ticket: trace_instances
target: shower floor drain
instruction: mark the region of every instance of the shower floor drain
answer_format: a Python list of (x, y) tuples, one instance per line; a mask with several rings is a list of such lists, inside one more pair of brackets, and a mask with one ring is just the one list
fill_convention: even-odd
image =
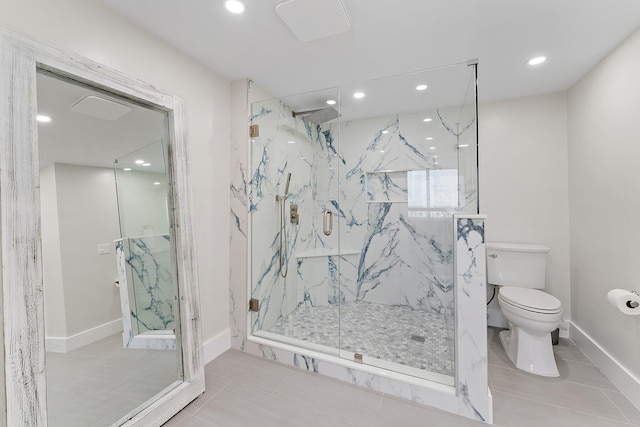
[(426, 339), (425, 338), (424, 336), (416, 335), (411, 334), (411, 339), (415, 341), (424, 343)]

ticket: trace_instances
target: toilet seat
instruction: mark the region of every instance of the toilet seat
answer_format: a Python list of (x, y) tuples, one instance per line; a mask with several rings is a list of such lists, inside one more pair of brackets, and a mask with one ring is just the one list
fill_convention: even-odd
[(505, 287), (500, 288), (498, 299), (502, 302), (526, 311), (543, 314), (557, 314), (562, 312), (562, 306), (560, 301), (552, 295), (546, 293), (535, 289), (512, 287)]

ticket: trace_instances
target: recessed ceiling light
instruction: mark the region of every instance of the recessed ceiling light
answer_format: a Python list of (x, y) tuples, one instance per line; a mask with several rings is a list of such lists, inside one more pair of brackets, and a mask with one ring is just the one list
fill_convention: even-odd
[(427, 137), (426, 140), (433, 140), (433, 137)]
[(528, 64), (533, 66), (535, 65), (539, 65), (545, 62), (547, 58), (544, 56), (539, 56), (533, 58), (528, 61)]
[(328, 100), (325, 102), (329, 105), (335, 105), (336, 103), (336, 101), (331, 99), (332, 100)]
[(140, 165), (144, 163), (145, 163), (145, 161), (140, 159), (138, 160), (136, 160), (135, 163), (136, 164)]
[(388, 130), (384, 130), (380, 133), (384, 134), (388, 134)]
[(46, 123), (47, 122), (51, 122), (51, 117), (44, 115), (37, 115), (37, 117), (36, 118), (38, 122)]
[(426, 118), (422, 121), (427, 122), (433, 121), (432, 120), (432, 118)]
[(245, 6), (241, 1), (237, 0), (228, 0), (225, 2), (225, 6), (228, 11), (235, 14), (240, 14), (244, 12), (245, 10)]
[(295, 144), (295, 141), (291, 140), (289, 140), (288, 143), (291, 144)]
[(149, 163), (142, 163), (142, 166), (147, 167), (152, 165)]
[(431, 150), (435, 150), (437, 148), (434, 146), (428, 148)]
[(416, 85), (416, 90), (421, 91), (425, 90), (427, 89), (427, 85), (425, 84), (421, 84), (417, 86)]
[(153, 185), (159, 185), (162, 183), (158, 182), (154, 182)]
[(129, 168), (123, 168), (123, 171), (130, 171), (133, 169)]
[(355, 92), (353, 95), (354, 98), (359, 99), (366, 97), (364, 96), (366, 95), (362, 92)]

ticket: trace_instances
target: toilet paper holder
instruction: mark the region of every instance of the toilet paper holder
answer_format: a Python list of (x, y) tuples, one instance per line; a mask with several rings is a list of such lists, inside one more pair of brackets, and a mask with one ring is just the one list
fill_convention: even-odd
[[(639, 307), (640, 305), (640, 303), (636, 301), (627, 301), (626, 303), (627, 307), (634, 309)], [(636, 295), (640, 297), (640, 293), (636, 291), (631, 291), (631, 293)]]

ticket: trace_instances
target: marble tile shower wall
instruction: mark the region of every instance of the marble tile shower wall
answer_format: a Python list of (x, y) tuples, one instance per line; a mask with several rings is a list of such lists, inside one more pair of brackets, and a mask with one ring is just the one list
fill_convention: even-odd
[[(252, 223), (252, 252), (253, 297), (260, 299), (261, 309), (253, 321), (253, 331), (269, 329), (282, 317), (305, 305), (317, 306), (357, 300), (386, 304), (403, 305), (436, 313), (453, 313), (452, 240), (452, 212), (462, 206), (475, 212), (476, 191), (462, 179), (455, 208), (427, 209), (417, 201), (410, 200), (409, 180), (414, 172), (458, 167), (458, 153), (454, 148), (448, 159), (436, 160), (422, 129), (424, 114), (403, 114), (345, 122), (320, 126), (292, 116), (292, 110), (278, 99), (254, 105), (250, 123), (260, 125), (260, 136), (251, 142), (252, 155), (249, 180), (240, 177), (250, 197), (242, 199), (239, 178), (231, 189), (237, 195), (231, 210), (242, 208), (246, 202)], [(292, 174), (286, 217), (288, 274), (286, 278), (280, 277), (279, 258), (279, 208), (274, 196), (282, 194), (288, 173)], [(336, 213), (341, 248), (338, 254), (338, 232), (326, 237), (322, 231), (322, 213), (327, 207)], [(297, 204), (301, 224), (293, 226), (288, 220), (288, 204)], [(454, 135), (447, 134), (444, 124), (437, 124), (451, 148), (460, 143)], [(438, 117), (460, 116), (460, 109), (437, 111)], [(234, 213), (236, 229), (243, 233), (239, 214)], [(334, 142), (340, 138), (340, 149)]]
[(125, 323), (129, 321), (129, 327), (125, 327), (125, 335), (132, 339), (134, 334), (142, 334), (148, 331), (171, 330), (175, 327), (175, 321), (173, 308), (174, 294), (171, 270), (171, 260), (169, 235), (156, 235), (123, 239), (116, 241), (116, 250), (119, 274), (122, 310)]

